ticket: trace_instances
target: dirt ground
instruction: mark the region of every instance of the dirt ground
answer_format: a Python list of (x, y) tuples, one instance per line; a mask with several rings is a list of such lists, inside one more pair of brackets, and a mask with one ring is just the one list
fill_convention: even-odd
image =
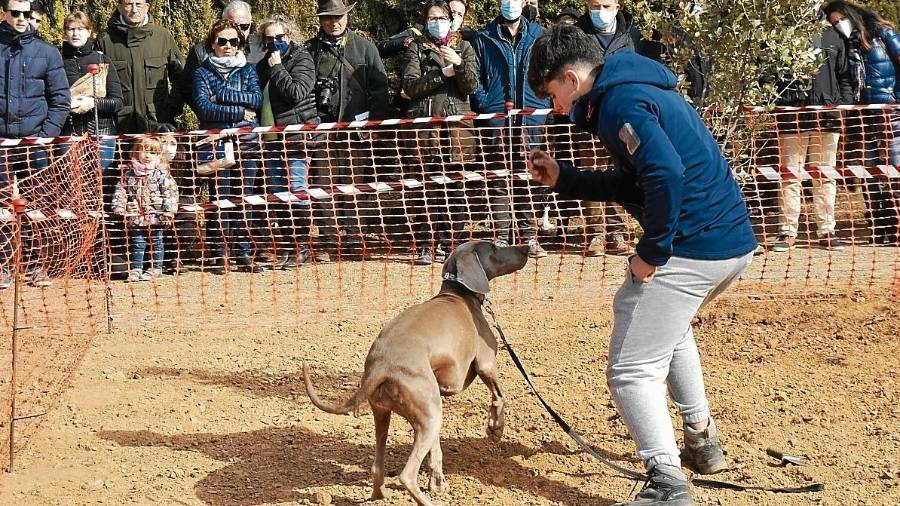
[[(266, 504), (359, 504), (370, 496), (374, 428), (368, 411), (358, 418), (327, 415), (310, 406), (298, 373), (302, 361), (311, 364), (320, 394), (329, 399), (345, 398), (355, 388), (367, 350), (382, 324), (406, 305), (437, 291), (440, 270), (386, 265), (363, 270), (324, 264), (302, 274), (231, 275), (225, 280), (193, 273), (137, 287), (114, 285), (116, 330), (96, 336), (71, 386), (17, 459), (15, 474), (0, 477), (0, 504), (31, 505), (113, 504), (201, 504), (231, 506)], [(699, 315), (694, 328), (703, 358), (709, 396), (733, 469), (718, 478), (761, 485), (789, 486), (825, 482), (825, 492), (799, 495), (695, 489), (698, 504), (900, 504), (900, 313), (884, 285), (839, 296), (807, 289), (790, 297), (774, 297), (757, 281), (769, 279), (760, 261), (744, 282)], [(598, 281), (592, 265), (546, 263), (494, 284), (494, 303), (507, 333), (544, 395), (577, 430), (615, 462), (635, 467), (634, 448), (612, 405), (604, 374), (611, 321), (610, 296), (621, 276), (618, 263), (602, 270), (606, 277)], [(508, 402), (505, 438), (495, 445), (485, 435), (489, 394), (480, 381), (460, 395), (445, 400), (442, 440), (449, 491), (434, 497), (445, 504), (606, 505), (631, 497), (633, 485), (577, 450), (536, 404), (506, 354), (498, 360)], [(408, 457), (412, 432), (404, 420), (394, 416), (388, 446), (388, 499), (377, 504), (412, 504), (395, 477)], [(767, 446), (809, 458), (806, 466), (782, 468), (764, 454)]]

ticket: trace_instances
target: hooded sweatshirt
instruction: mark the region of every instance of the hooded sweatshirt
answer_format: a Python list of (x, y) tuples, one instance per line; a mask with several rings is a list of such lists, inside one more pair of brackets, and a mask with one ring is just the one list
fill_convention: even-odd
[(561, 171), (555, 190), (566, 196), (582, 200), (618, 202), (639, 221), (645, 233), (635, 251), (645, 262), (658, 266), (665, 265), (671, 256), (705, 260), (720, 260), (740, 256), (755, 250), (756, 242), (743, 196), (715, 140), (695, 110), (675, 90), (676, 76), (663, 65), (628, 50), (609, 56), (590, 91), (573, 105), (570, 118), (581, 128), (596, 133), (616, 163), (613, 169), (595, 172), (581, 172), (569, 164), (561, 163)]

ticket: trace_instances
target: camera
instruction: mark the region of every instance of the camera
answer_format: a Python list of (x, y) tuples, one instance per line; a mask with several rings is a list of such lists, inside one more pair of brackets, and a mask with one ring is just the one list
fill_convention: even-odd
[(331, 112), (331, 103), (333, 96), (337, 91), (337, 84), (333, 78), (327, 77), (329, 78), (318, 78), (315, 84), (316, 102), (316, 107), (320, 114), (327, 115)]

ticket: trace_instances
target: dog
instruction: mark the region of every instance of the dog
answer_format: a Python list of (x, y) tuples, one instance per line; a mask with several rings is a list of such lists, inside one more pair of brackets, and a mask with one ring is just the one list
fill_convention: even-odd
[(415, 433), (413, 449), (399, 477), (402, 484), (420, 506), (429, 506), (433, 504), (417, 485), (418, 472), (426, 455), (430, 453), (430, 491), (441, 492), (446, 488), (439, 436), (442, 420), (442, 396), (450, 396), (464, 391), (477, 376), (485, 383), (492, 395), (487, 429), (488, 437), (498, 441), (504, 429), (504, 398), (497, 380), (496, 368), (497, 340), (481, 309), (491, 279), (517, 271), (528, 262), (528, 246), (498, 246), (488, 241), (472, 241), (459, 246), (445, 262), (442, 271), (443, 282), (439, 293), (431, 299), (406, 309), (384, 327), (370, 348), (359, 387), (351, 398), (337, 406), (321, 401), (313, 386), (305, 364), (302, 369), (307, 393), (313, 405), (331, 414), (345, 414), (358, 411), (363, 402), (368, 401), (374, 415), (376, 434), (375, 460), (372, 468), (373, 488), (371, 500), (384, 499), (384, 456), (391, 414), (396, 412), (410, 423)]

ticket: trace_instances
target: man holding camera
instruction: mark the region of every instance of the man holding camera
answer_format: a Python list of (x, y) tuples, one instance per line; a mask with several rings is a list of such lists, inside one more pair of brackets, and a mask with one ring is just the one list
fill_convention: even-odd
[[(315, 96), (317, 109), (322, 122), (349, 122), (357, 120), (377, 120), (389, 117), (388, 80), (382, 61), (374, 45), (348, 28), (349, 14), (356, 4), (347, 6), (340, 0), (319, 0), (317, 14), (320, 24), (318, 35), (306, 43), (316, 68)], [(316, 209), (320, 238), (333, 248), (340, 245), (336, 252), (345, 258), (361, 258), (366, 250), (364, 236), (380, 217), (371, 193), (336, 197), (333, 207)], [(338, 131), (329, 133), (327, 157), (314, 157), (312, 161), (311, 182), (315, 186), (371, 183), (372, 162), (350, 154), (372, 152), (372, 138), (356, 132)]]

